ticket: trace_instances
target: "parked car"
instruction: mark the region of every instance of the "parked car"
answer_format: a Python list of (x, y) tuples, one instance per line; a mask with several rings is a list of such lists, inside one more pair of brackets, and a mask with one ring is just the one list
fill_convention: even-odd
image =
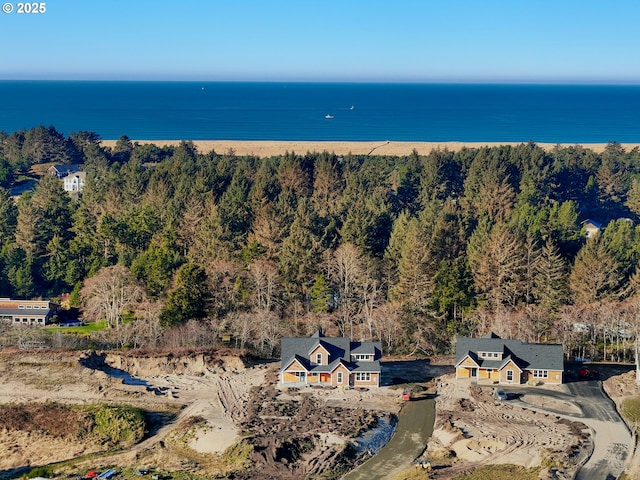
[(586, 367), (582, 367), (578, 372), (578, 376), (583, 379), (596, 378), (598, 377), (598, 371), (593, 369), (590, 369)]
[(518, 394), (511, 392), (506, 392), (503, 390), (497, 390), (496, 393), (496, 399), (501, 400), (510, 400), (518, 398)]

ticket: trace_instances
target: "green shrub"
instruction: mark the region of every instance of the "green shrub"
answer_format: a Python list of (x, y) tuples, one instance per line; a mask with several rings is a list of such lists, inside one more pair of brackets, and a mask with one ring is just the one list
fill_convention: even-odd
[(636, 396), (634, 397), (628, 398), (623, 401), (621, 407), (621, 412), (627, 423), (637, 430), (640, 423), (640, 396)]
[(539, 477), (539, 468), (530, 468), (530, 469), (520, 466), (508, 464), (502, 464), (498, 465), (487, 465), (479, 467), (469, 474), (454, 477), (454, 480), (510, 480), (514, 479), (523, 480), (537, 480)]
[(113, 446), (128, 447), (138, 442), (144, 437), (147, 427), (146, 420), (142, 411), (136, 408), (131, 407), (109, 406), (101, 406), (93, 413), (94, 425), (92, 432), (104, 445)]
[(53, 467), (49, 466), (40, 466), (33, 469), (25, 476), (30, 479), (38, 477), (51, 478), (55, 475), (54, 474)]

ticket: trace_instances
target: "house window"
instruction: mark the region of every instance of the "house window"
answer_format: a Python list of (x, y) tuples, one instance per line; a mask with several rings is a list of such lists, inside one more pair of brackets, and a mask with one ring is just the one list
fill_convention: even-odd
[(353, 354), (353, 357), (355, 361), (371, 361), (372, 359), (372, 355), (366, 354)]
[(305, 382), (306, 380), (306, 372), (294, 372), (294, 374), (299, 382)]
[(24, 305), (19, 305), (18, 308), (20, 309), (24, 309), (25, 308)]
[(340, 384), (343, 382), (343, 372), (337, 372), (337, 383)]
[(497, 352), (478, 352), (478, 356), (481, 358), (499, 358), (500, 356), (501, 355)]
[(548, 370), (533, 370), (533, 374), (534, 378), (548, 378)]
[(316, 356), (316, 364), (320, 365), (321, 363), (322, 365), (322, 353), (317, 353)]
[(507, 370), (506, 373), (506, 377), (507, 381), (512, 382), (513, 380), (513, 370)]
[(368, 382), (371, 381), (371, 373), (369, 372), (357, 372), (356, 375), (356, 381), (364, 381)]

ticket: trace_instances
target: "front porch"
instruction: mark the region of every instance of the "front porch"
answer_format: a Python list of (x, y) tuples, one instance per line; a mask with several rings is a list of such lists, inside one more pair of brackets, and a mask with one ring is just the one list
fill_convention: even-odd
[(518, 369), (506, 369), (484, 368), (476, 366), (471, 366), (461, 365), (456, 370), (456, 378), (459, 380), (467, 379), (472, 382), (483, 385), (506, 384), (519, 384), (523, 383), (523, 372)]
[(333, 385), (331, 373), (320, 373), (298, 372), (281, 372), (280, 384), (284, 386), (294, 387), (309, 386), (327, 386), (329, 387)]

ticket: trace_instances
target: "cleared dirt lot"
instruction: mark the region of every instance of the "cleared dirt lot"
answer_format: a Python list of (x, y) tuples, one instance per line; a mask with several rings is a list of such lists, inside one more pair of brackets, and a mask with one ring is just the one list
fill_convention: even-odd
[[(61, 474), (85, 472), (89, 470), (111, 467), (161, 467), (165, 471), (188, 471), (202, 476), (224, 475), (234, 470), (234, 478), (311, 478), (315, 475), (336, 479), (356, 463), (361, 455), (344, 448), (346, 443), (400, 408), (401, 400), (394, 388), (356, 389), (276, 388), (278, 363), (253, 363), (233, 355), (197, 353), (185, 355), (136, 356), (113, 354), (5, 351), (0, 354), (0, 404), (50, 402), (74, 405), (105, 403), (136, 406), (158, 420), (146, 440), (122, 452), (105, 452), (103, 447), (80, 438), (56, 438), (44, 433), (0, 429), (0, 451), (9, 453), (0, 457), (0, 477), (14, 477), (28, 466), (38, 466), (75, 459)], [(230, 447), (243, 452), (229, 455)]]
[[(122, 468), (156, 467), (168, 472), (189, 472), (193, 478), (232, 474), (238, 479), (338, 478), (356, 465), (363, 454), (344, 447), (360, 433), (401, 410), (400, 391), (406, 385), (437, 391), (435, 431), (423, 455), (434, 463), (434, 478), (449, 478), (484, 464), (511, 463), (528, 466), (551, 465), (559, 467), (558, 478), (568, 478), (591, 449), (590, 431), (583, 423), (525, 409), (514, 402), (494, 402), (493, 390), (453, 381), (451, 358), (384, 362), (384, 386), (379, 389), (283, 389), (276, 387), (279, 363), (254, 363), (230, 353), (196, 353), (181, 355), (136, 355), (7, 351), (0, 353), (0, 404), (44, 402), (78, 405), (101, 403), (132, 405), (143, 409), (156, 419), (146, 440), (121, 452), (105, 452), (101, 445), (0, 427), (0, 478), (16, 477), (26, 466), (44, 465), (75, 458), (59, 471), (61, 476), (115, 466)], [(611, 382), (621, 398), (635, 389), (622, 388), (614, 375)], [(403, 460), (410, 469), (415, 456), (413, 452)], [(571, 406), (558, 403), (553, 407), (569, 410)], [(536, 403), (533, 393), (528, 400)]]
[(511, 464), (533, 467), (552, 465), (560, 468), (559, 478), (571, 478), (578, 466), (588, 455), (592, 447), (588, 428), (583, 423), (564, 420), (552, 415), (529, 410), (517, 402), (495, 400), (493, 387), (472, 385), (468, 382), (456, 381), (452, 374), (439, 378), (436, 402), (436, 425), (425, 455), (430, 458), (435, 467), (435, 478), (447, 478), (470, 471), (482, 465), (493, 464)]

